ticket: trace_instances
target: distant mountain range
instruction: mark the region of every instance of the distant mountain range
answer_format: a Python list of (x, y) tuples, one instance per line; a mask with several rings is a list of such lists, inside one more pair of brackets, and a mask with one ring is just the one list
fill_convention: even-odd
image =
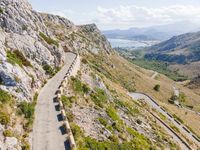
[(153, 59), (175, 63), (182, 64), (189, 63), (197, 61), (200, 61), (200, 32), (195, 32), (197, 33), (190, 33), (184, 34), (177, 36), (175, 36), (168, 40), (155, 45), (148, 48), (145, 57), (149, 59)]
[(125, 30), (119, 30), (121, 29), (103, 31), (104, 35), (108, 38), (115, 39), (120, 39), (137, 40), (145, 40), (147, 41), (152, 40), (156, 40), (163, 41), (168, 39), (174, 36), (182, 34), (189, 32), (193, 32), (198, 31), (199, 27), (199, 26), (193, 23), (191, 23), (187, 21), (181, 21), (183, 22), (178, 22), (173, 24), (163, 25), (150, 27), (142, 28), (132, 28)]

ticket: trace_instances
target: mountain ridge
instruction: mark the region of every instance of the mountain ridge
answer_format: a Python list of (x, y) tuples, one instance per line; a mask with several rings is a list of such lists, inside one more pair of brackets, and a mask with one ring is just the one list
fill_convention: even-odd
[[(162, 25), (149, 27), (139, 28), (137, 28), (135, 27), (124, 30), (119, 30), (121, 29), (103, 31), (104, 34), (109, 38), (114, 38), (114, 39), (118, 38), (132, 40), (155, 40), (164, 41), (169, 39), (173, 36), (189, 32), (194, 32), (198, 30), (198, 25), (191, 23), (187, 21), (180, 21), (182, 22), (177, 22), (173, 24)], [(179, 27), (182, 26), (182, 28)]]

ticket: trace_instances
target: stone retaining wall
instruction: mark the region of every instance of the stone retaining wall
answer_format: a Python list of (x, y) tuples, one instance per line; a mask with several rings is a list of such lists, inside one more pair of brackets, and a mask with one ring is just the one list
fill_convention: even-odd
[(71, 130), (70, 125), (67, 118), (66, 113), (64, 109), (64, 108), (63, 104), (61, 100), (61, 96), (64, 92), (64, 90), (67, 86), (68, 81), (71, 76), (76, 76), (78, 71), (80, 68), (80, 57), (77, 53), (76, 56), (71, 65), (69, 69), (61, 83), (58, 89), (57, 94), (57, 100), (59, 104), (59, 106), (63, 120), (64, 123), (63, 124), (67, 133), (68, 136), (66, 137), (70, 144), (71, 149), (74, 150), (76, 149), (76, 144)]

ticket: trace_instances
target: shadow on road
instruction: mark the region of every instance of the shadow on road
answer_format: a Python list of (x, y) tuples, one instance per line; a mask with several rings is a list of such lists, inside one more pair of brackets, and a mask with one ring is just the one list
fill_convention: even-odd
[(64, 126), (60, 126), (59, 129), (62, 135), (65, 135), (67, 133), (65, 127)]
[(69, 140), (67, 140), (64, 142), (65, 150), (70, 150), (70, 145)]
[(57, 105), (55, 105), (55, 109), (56, 111), (60, 111), (60, 107), (59, 104)]
[(54, 97), (53, 100), (54, 103), (57, 103), (57, 97)]
[(59, 114), (58, 113), (57, 118), (59, 122), (64, 120), (63, 119), (63, 118), (61, 114)]

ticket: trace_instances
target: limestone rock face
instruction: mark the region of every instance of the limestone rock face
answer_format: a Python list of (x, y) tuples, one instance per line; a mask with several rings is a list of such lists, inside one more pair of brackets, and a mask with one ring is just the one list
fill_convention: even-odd
[[(64, 53), (70, 51), (78, 52), (80, 54), (84, 52), (98, 54), (101, 50), (108, 54), (112, 51), (109, 43), (99, 30), (94, 24), (90, 25), (77, 26), (67, 19), (59, 16), (41, 13), (34, 11), (27, 0), (0, 0), (0, 76), (0, 89), (6, 91), (12, 95), (18, 102), (23, 101), (31, 102), (36, 92), (40, 90), (44, 83), (49, 79), (49, 75), (46, 74), (43, 68), (44, 65), (48, 65), (55, 70), (63, 65), (64, 61)], [(19, 149), (20, 141), (13, 137), (4, 137), (2, 133), (6, 130), (4, 128), (0, 123), (0, 149)], [(10, 127), (15, 130), (20, 134), (23, 134), (22, 127), (18, 126), (18, 128)], [(28, 65), (26, 65), (28, 61)]]

